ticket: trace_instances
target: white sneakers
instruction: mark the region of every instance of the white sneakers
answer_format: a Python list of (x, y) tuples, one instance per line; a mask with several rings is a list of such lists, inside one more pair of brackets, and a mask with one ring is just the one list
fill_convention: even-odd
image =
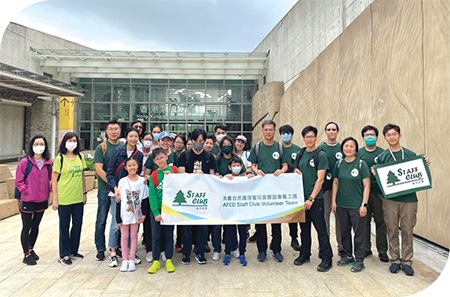
[(152, 262), (153, 260), (153, 258), (152, 251), (149, 251), (146, 256), (146, 261), (148, 262)]
[(128, 263), (128, 272), (131, 272), (136, 270), (135, 261), (133, 260), (129, 260)]
[(237, 249), (233, 251), (232, 250), (230, 254), (234, 257), (237, 258), (239, 258), (240, 255), (239, 250), (240, 249)]
[(136, 268), (134, 260), (123, 260), (121, 265), (120, 270), (122, 272), (131, 272), (136, 270)]
[(164, 263), (167, 259), (165, 253), (166, 252), (161, 252), (160, 256), (160, 260), (164, 261)]
[(212, 256), (212, 260), (214, 261), (218, 261), (220, 258), (220, 253), (218, 252), (214, 252)]
[(118, 266), (118, 262), (117, 255), (113, 255), (115, 256), (111, 256), (108, 264), (110, 268), (116, 267)]

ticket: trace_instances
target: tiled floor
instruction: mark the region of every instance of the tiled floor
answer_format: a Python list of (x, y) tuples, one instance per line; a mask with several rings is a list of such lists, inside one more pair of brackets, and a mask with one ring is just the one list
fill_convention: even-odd
[[(211, 260), (212, 253), (207, 254), (208, 264), (201, 266), (194, 262), (187, 266), (181, 264), (181, 254), (176, 254), (174, 258), (176, 272), (168, 275), (163, 268), (152, 276), (146, 272), (151, 265), (145, 262), (137, 266), (137, 272), (121, 273), (118, 268), (109, 269), (107, 261), (99, 262), (95, 260), (94, 229), (96, 213), (96, 189), (89, 193), (85, 210), (80, 252), (86, 256), (83, 260), (74, 261), (73, 266), (63, 266), (57, 262), (58, 252), (58, 214), (50, 209), (46, 211), (40, 229), (40, 234), (35, 249), (41, 258), (36, 266), (27, 266), (22, 263), (22, 255), (19, 238), (21, 227), (21, 221), (18, 215), (0, 221), (0, 296), (151, 296), (314, 296), (407, 296), (421, 291), (429, 286), (438, 278), (440, 272), (435, 271), (445, 267), (446, 256), (433, 257), (435, 270), (418, 259), (414, 259), (415, 277), (408, 277), (401, 273), (395, 275), (388, 272), (389, 264), (380, 262), (376, 256), (368, 257), (365, 262), (366, 268), (363, 272), (357, 274), (350, 272), (350, 267), (339, 267), (335, 265), (337, 257), (333, 259), (334, 267), (328, 273), (320, 273), (315, 269), (319, 262), (315, 251), (312, 257), (311, 262), (299, 267), (293, 265), (293, 261), (298, 253), (291, 249), (287, 225), (283, 223), (283, 253), (286, 261), (279, 263), (270, 258), (262, 264), (256, 261), (256, 245), (248, 242), (247, 249), (248, 266), (242, 268), (235, 258), (228, 267)], [(144, 247), (139, 245), (137, 253), (143, 260), (145, 256)], [(317, 251), (317, 241), (314, 233), (312, 250)], [(336, 247), (333, 235), (332, 247)], [(420, 255), (430, 253), (425, 250)]]

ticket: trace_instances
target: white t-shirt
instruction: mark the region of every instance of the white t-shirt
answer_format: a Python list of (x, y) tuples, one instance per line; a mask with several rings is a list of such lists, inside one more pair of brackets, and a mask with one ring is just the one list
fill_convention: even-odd
[(252, 162), (248, 161), (248, 157), (250, 156), (250, 152), (246, 151), (243, 151), (242, 155), (238, 157), (240, 157), (242, 159), (243, 163), (247, 169), (251, 168), (251, 163)]
[(136, 219), (136, 213), (140, 213), (142, 216), (142, 210), (141, 206), (142, 200), (149, 197), (148, 186), (144, 184), (144, 178), (139, 175), (138, 179), (135, 181), (130, 180), (127, 176), (119, 180), (118, 187), (121, 197), (121, 215), (122, 223), (126, 225), (135, 223), (139, 223)]

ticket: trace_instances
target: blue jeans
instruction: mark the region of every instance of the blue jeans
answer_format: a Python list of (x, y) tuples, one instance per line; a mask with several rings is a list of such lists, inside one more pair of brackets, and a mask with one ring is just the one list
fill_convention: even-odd
[(193, 226), (191, 225), (183, 225), (182, 228), (182, 243), (183, 247), (182, 251), (183, 255), (188, 256), (190, 255), (192, 247), (192, 228), (196, 228), (196, 235), (194, 253), (197, 255), (204, 255), (205, 247), (207, 239), (208, 231), (208, 226), (204, 225)]
[(320, 251), (320, 255), (324, 261), (331, 261), (333, 256), (325, 221), (324, 216), (324, 199), (316, 199), (312, 205), (310, 209), (305, 211), (305, 215), (306, 219), (305, 223), (300, 223), (301, 233), (301, 246), (300, 253), (309, 256), (311, 255), (311, 223), (313, 223), (315, 228), (317, 232)]
[(119, 235), (120, 237), (120, 230), (117, 223), (116, 216), (116, 211), (117, 203), (115, 197), (109, 197), (111, 202), (111, 205), (110, 212), (112, 216), (111, 224), (110, 229), (109, 242), (108, 244), (109, 248), (114, 248), (114, 249), (118, 247), (118, 240), (120, 240)]
[(152, 234), (153, 256), (154, 260), (159, 261), (161, 249), (161, 241), (164, 240), (165, 242), (164, 247), (165, 245), (165, 254), (167, 259), (171, 259), (173, 256), (173, 249), (174, 241), (173, 239), (174, 225), (161, 225), (160, 222), (156, 222), (153, 212), (151, 212), (150, 215)]
[(220, 253), (221, 251), (221, 234), (222, 226), (220, 225), (210, 225), (210, 226), (212, 230), (212, 243), (214, 251)]
[(97, 251), (103, 252), (106, 251), (105, 240), (105, 232), (107, 217), (111, 202), (107, 190), (100, 190), (99, 188), (97, 198), (98, 196), (98, 201), (97, 216), (95, 226), (95, 243)]
[[(83, 202), (69, 205), (59, 205), (58, 209), (59, 221), (59, 251), (61, 259), (62, 258), (73, 254), (77, 254), (79, 248), (82, 225), (84, 206)], [(72, 223), (72, 227), (70, 228), (71, 223)]]

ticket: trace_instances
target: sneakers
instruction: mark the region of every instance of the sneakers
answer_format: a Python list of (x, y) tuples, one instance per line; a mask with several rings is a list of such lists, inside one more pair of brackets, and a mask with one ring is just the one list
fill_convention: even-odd
[(155, 260), (150, 268), (149, 267), (148, 273), (153, 274), (157, 272), (161, 267), (160, 262), (157, 260)]
[(120, 270), (122, 272), (127, 272), (128, 270), (129, 261), (127, 260), (123, 260), (121, 265)]
[(300, 251), (301, 246), (300, 245), (297, 239), (298, 238), (292, 238), (291, 243), (291, 247), (296, 251)]
[(161, 252), (160, 254), (160, 258), (162, 261), (166, 261), (167, 260), (165, 252)]
[(274, 252), (272, 256), (273, 256), (274, 260), (277, 262), (282, 262), (284, 258), (282, 254), (279, 252)]
[(345, 266), (349, 265), (354, 264), (354, 258), (351, 256), (343, 256), (337, 263), (338, 266)]
[(199, 265), (200, 264), (206, 264), (207, 262), (206, 258), (202, 255), (198, 254), (200, 255), (196, 255), (196, 257), (195, 257)]
[(389, 258), (386, 253), (379, 253), (379, 255), (378, 256), (381, 262), (389, 262)]
[(233, 251), (232, 250), (230, 254), (235, 258), (239, 258), (240, 253), (239, 250), (240, 249), (237, 249)]
[(239, 260), (241, 265), (244, 266), (245, 266), (247, 265), (247, 261), (245, 255), (244, 256), (243, 254), (239, 256)]
[(392, 263), (389, 268), (389, 271), (392, 273), (397, 274), (401, 268), (401, 265), (397, 263)]
[(146, 262), (152, 262), (153, 260), (153, 256), (152, 251), (150, 251), (148, 252), (147, 253), (145, 260), (146, 258)]
[(256, 242), (256, 231), (253, 235), (248, 238), (248, 242)]
[(218, 261), (220, 258), (220, 253), (218, 252), (214, 252), (212, 258), (213, 261)]
[(139, 265), (142, 261), (141, 260), (136, 254), (134, 260), (135, 265)]
[(404, 264), (402, 264), (401, 267), (405, 274), (405, 275), (410, 276), (414, 276), (414, 271), (412, 267), (412, 266)]
[(84, 258), (84, 256), (78, 253), (76, 254), (69, 255), (71, 256), (69, 257), (73, 260), (80, 260)]
[(105, 258), (105, 253), (102, 251), (98, 251), (96, 256), (96, 260), (99, 261), (103, 261)]
[(326, 272), (330, 270), (332, 266), (332, 264), (331, 259), (329, 262), (327, 261), (322, 260), (320, 264), (318, 265), (317, 270), (320, 272)]
[(25, 255), (23, 261), (22, 261), (24, 264), (32, 266), (32, 265), (36, 265), (37, 263), (33, 256), (32, 257), (31, 253), (27, 253), (29, 254)]
[(167, 272), (170, 273), (175, 271), (175, 268), (171, 260), (172, 259), (167, 259), (165, 263), (165, 267)]
[(72, 262), (69, 256), (64, 256), (66, 257), (60, 258), (59, 257), (58, 262), (65, 266), (67, 265), (71, 265), (72, 263)]
[(257, 260), (260, 262), (264, 262), (266, 259), (266, 252), (260, 252), (259, 254), (258, 252)]
[(128, 272), (131, 272), (136, 270), (135, 262), (134, 259), (130, 259), (129, 261), (128, 259)]
[(308, 256), (305, 254), (300, 253), (299, 257), (297, 257), (294, 261), (294, 265), (299, 266), (303, 265), (305, 263), (310, 262), (310, 256)]
[(30, 250), (30, 254), (34, 259), (34, 260), (38, 261), (39, 260), (39, 256), (37, 255), (33, 249)]
[(224, 265), (228, 265), (230, 264), (231, 256), (230, 254), (226, 254), (224, 257), (223, 262)]
[(355, 262), (351, 269), (352, 272), (360, 272), (365, 269), (364, 262), (360, 261), (362, 262)]
[(182, 264), (185, 265), (189, 265), (190, 263), (190, 257), (188, 255), (184, 255), (183, 253), (182, 260)]
[(117, 255), (113, 255), (115, 256), (111, 256), (109, 262), (108, 266), (111, 268), (119, 266), (118, 265), (118, 259)]

